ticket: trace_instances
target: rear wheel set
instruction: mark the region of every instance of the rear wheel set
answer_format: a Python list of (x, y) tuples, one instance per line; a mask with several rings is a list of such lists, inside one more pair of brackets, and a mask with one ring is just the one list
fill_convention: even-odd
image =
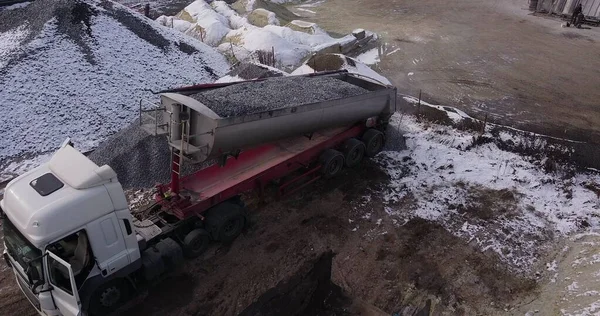
[(383, 148), (385, 140), (384, 134), (380, 131), (375, 129), (368, 129), (361, 138), (366, 147), (365, 152), (366, 157), (373, 157), (377, 155)]
[(340, 150), (330, 149), (325, 150), (321, 155), (319, 160), (322, 166), (321, 171), (324, 178), (329, 179), (336, 175), (342, 170), (343, 166), (350, 168), (358, 166), (364, 157), (375, 157), (383, 148), (385, 140), (384, 134), (380, 131), (375, 129), (368, 129), (363, 135), (361, 139), (351, 138), (345, 141)]
[(190, 258), (194, 258), (199, 256), (207, 250), (212, 240), (223, 242), (231, 242), (240, 235), (246, 223), (246, 219), (243, 204), (233, 200), (229, 200), (221, 203), (215, 206), (206, 212), (205, 219), (204, 228), (197, 228), (187, 233), (182, 242), (182, 246), (186, 257)]

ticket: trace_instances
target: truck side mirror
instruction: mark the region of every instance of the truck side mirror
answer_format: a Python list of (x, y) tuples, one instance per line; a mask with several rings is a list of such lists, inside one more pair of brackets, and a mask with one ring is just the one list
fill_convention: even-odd
[(39, 272), (38, 272), (37, 268), (33, 267), (30, 262), (25, 272), (28, 278), (29, 283), (34, 285), (34, 289), (36, 284), (41, 281), (40, 278)]

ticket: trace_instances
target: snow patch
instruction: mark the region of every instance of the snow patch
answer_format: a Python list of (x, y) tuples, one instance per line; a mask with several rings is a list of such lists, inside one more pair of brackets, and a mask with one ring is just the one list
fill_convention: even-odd
[(558, 266), (556, 260), (552, 261), (551, 263), (547, 263), (546, 265), (547, 271), (557, 271)]
[(28, 36), (29, 32), (25, 24), (14, 29), (0, 34), (0, 69), (4, 68), (10, 60), (10, 58), (15, 52), (20, 50), (21, 42)]
[[(201, 27), (204, 33), (200, 36), (203, 42), (214, 47), (221, 42), (221, 41), (230, 30), (229, 25), (229, 20), (224, 16), (216, 12), (208, 3), (203, 0), (196, 0), (183, 9), (185, 12), (189, 13), (196, 25)], [(197, 34), (191, 34), (193, 30), (187, 30), (186, 34), (199, 38)]]
[(311, 10), (299, 7), (297, 8), (296, 9), (303, 12), (307, 12), (312, 14), (316, 14), (316, 12)]
[(24, 8), (28, 6), (32, 2), (21, 2), (23, 3), (18, 3), (3, 7), (0, 7), (0, 11), (6, 11), (18, 9)]
[[(407, 150), (382, 152), (375, 158), (391, 179), (384, 191), (385, 212), (399, 223), (405, 223), (416, 217), (438, 222), (455, 235), (478, 245), (482, 251), (491, 250), (517, 271), (529, 270), (538, 260), (537, 253), (544, 250), (539, 247), (554, 234), (565, 235), (580, 231), (580, 223), (585, 220), (593, 230), (600, 227), (600, 220), (595, 216), (598, 198), (594, 193), (584, 188), (586, 182), (600, 182), (600, 176), (596, 174), (576, 174), (568, 183), (572, 194), (566, 195), (564, 186), (566, 182), (560, 175), (544, 173), (539, 166), (516, 154), (501, 150), (494, 144), (471, 146), (476, 133), (458, 130), (447, 126), (420, 122), (414, 117), (395, 114), (389, 124), (405, 132)], [(485, 215), (485, 209), (469, 208), (470, 198), (478, 192), (504, 192), (502, 196), (508, 196), (510, 203), (500, 207), (509, 213)], [(600, 260), (600, 255), (591, 258), (585, 263), (594, 263)], [(551, 263), (547, 268), (555, 269), (555, 263)], [(456, 119), (463, 115), (458, 111)]]
[(363, 53), (356, 57), (354, 58), (357, 60), (363, 63), (368, 65), (372, 65), (376, 64), (381, 61), (380, 60), (379, 49), (377, 48), (373, 48), (368, 51)]
[(249, 12), (253, 11), (255, 4), (256, 0), (248, 0), (246, 6), (246, 11)]
[(312, 7), (317, 7), (321, 5), (326, 1), (324, 0), (318, 0), (320, 1), (308, 2), (297, 6), (303, 8), (309, 7), (314, 8)]
[[(254, 9), (255, 1), (249, 0), (246, 4), (247, 11), (258, 10), (267, 18), (268, 25), (261, 27), (251, 25), (248, 21), (247, 17), (241, 16), (223, 1), (214, 1), (209, 5), (203, 0), (197, 0), (183, 9), (190, 15), (181, 14), (176, 17), (160, 17), (157, 21), (166, 26), (174, 28), (203, 41), (209, 45), (218, 47), (219, 51), (241, 62), (257, 61), (256, 51), (275, 51), (276, 66), (286, 70), (295, 68), (309, 55), (338, 44), (343, 45), (356, 41), (355, 37), (350, 34), (341, 38), (333, 38), (315, 23), (299, 20), (293, 20), (286, 26), (279, 26), (280, 21), (275, 13), (261, 8)], [(192, 21), (185, 22), (182, 19), (191, 17)], [(375, 38), (374, 34), (370, 32), (368, 36)], [(293, 28), (303, 30), (298, 31)]]
[(445, 112), (451, 120), (452, 119), (456, 124), (460, 122), (466, 118), (472, 118), (466, 113), (456, 108), (447, 106), (435, 105), (426, 102), (422, 100), (419, 101), (418, 98), (413, 97), (409, 96), (403, 96), (404, 100), (410, 103), (415, 104), (419, 103), (422, 105), (428, 106)]
[(563, 315), (566, 316), (596, 316), (600, 314), (600, 300), (598, 300), (583, 308), (573, 313), (567, 313), (563, 311)]
[(387, 53), (386, 56), (392, 55), (393, 54), (401, 50), (399, 49), (401, 48), (397, 48)]

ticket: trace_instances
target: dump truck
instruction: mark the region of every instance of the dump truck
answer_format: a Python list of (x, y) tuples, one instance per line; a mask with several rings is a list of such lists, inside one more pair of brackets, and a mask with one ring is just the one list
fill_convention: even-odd
[[(0, 203), (4, 236), (4, 259), (14, 272), (18, 286), (38, 312), (43, 315), (105, 315), (114, 311), (139, 292), (161, 279), (188, 258), (199, 257), (213, 242), (232, 242), (242, 231), (248, 219), (242, 194), (255, 191), (261, 198), (267, 186), (275, 186), (280, 197), (290, 194), (319, 179), (333, 177), (344, 168), (356, 167), (364, 157), (372, 157), (382, 150), (385, 139), (385, 128), (396, 107), (396, 88), (353, 74), (339, 72), (305, 75), (302, 80), (325, 78), (332, 82), (361, 88), (357, 95), (306, 103), (290, 100), (284, 104), (250, 108), (243, 112), (221, 117), (200, 100), (203, 94), (227, 98), (226, 92), (233, 84), (244, 88), (248, 95), (269, 97), (265, 91), (253, 91), (254, 87), (263, 86), (271, 82), (260, 81), (199, 85), (160, 92), (160, 102), (150, 107), (140, 107), (140, 123), (144, 129), (165, 137), (170, 146), (171, 159), (170, 182), (157, 185), (152, 205), (140, 215), (132, 213), (117, 174), (109, 165), (98, 166), (66, 141), (48, 162), (12, 180), (6, 187), (3, 199)], [(207, 161), (215, 162), (189, 174), (184, 174), (182, 166)], [(326, 95), (324, 86), (308, 92), (309, 96)]]

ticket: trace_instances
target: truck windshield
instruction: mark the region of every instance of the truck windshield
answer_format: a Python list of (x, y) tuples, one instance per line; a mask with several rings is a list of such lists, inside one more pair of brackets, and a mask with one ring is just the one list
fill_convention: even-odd
[[(4, 239), (8, 254), (15, 260), (16, 260), (23, 269), (26, 270), (30, 261), (32, 266), (38, 270), (38, 275), (42, 276), (41, 260), (33, 260), (42, 256), (42, 251), (31, 244), (14, 226), (6, 216), (2, 216), (2, 228), (4, 236)], [(32, 280), (30, 281), (34, 282), (37, 280)]]

